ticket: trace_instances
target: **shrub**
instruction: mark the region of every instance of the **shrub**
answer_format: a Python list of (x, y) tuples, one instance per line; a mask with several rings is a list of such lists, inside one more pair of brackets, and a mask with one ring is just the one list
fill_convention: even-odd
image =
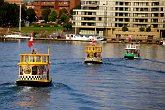
[(139, 28), (139, 30), (143, 32), (144, 30), (145, 32), (145, 28), (143, 27)]
[(146, 32), (150, 32), (151, 31), (151, 27), (150, 26), (146, 28)]
[(126, 25), (122, 27), (122, 31), (128, 31), (128, 27)]

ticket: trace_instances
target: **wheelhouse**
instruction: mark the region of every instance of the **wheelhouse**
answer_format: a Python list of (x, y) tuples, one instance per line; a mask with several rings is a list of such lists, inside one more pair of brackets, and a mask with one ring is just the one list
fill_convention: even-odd
[(17, 85), (21, 85), (38, 86), (46, 86), (51, 84), (51, 79), (49, 74), (50, 70), (50, 61), (49, 54), (20, 54), (20, 62), (18, 64), (19, 69), (18, 76), (18, 80), (16, 82)]
[(84, 62), (87, 63), (102, 63), (102, 54), (101, 56), (102, 50), (102, 46), (98, 46), (93, 45), (89, 46), (86, 46), (86, 51), (85, 49), (86, 55), (86, 57)]
[(132, 44), (127, 44), (126, 48), (125, 49), (126, 53), (125, 51), (124, 59), (125, 58), (135, 59), (140, 57), (140, 47), (139, 49), (140, 45), (135, 43), (130, 43)]

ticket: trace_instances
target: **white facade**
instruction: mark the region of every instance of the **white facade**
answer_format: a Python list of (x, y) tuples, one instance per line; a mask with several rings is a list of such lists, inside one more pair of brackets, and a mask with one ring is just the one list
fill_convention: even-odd
[(158, 30), (156, 31), (164, 30), (165, 26), (165, 0), (81, 0), (81, 9), (76, 9), (75, 8), (72, 22), (73, 20), (73, 27), (75, 28), (76, 32), (77, 33), (82, 32), (83, 29), (84, 34), (89, 34), (91, 33), (87, 31), (91, 31), (93, 34), (92, 30), (96, 34), (102, 33), (103, 35), (104, 36), (109, 33), (107, 30), (118, 29), (124, 26), (125, 25), (129, 28), (138, 28), (142, 27), (147, 28), (145, 27), (151, 26), (151, 28)]

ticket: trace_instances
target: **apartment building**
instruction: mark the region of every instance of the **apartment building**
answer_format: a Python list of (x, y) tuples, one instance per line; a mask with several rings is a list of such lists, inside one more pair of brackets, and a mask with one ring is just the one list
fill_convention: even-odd
[(4, 2), (7, 2), (11, 4), (15, 4), (20, 5), (20, 2), (22, 5), (23, 1), (24, 0), (4, 0)]
[(32, 3), (34, 7), (34, 9), (38, 18), (41, 17), (41, 13), (43, 9), (47, 7), (51, 9), (52, 10), (56, 10), (58, 12), (60, 9), (65, 8), (69, 11), (68, 12), (72, 9), (79, 5), (80, 5), (80, 0), (34, 0)]
[[(108, 40), (117, 39), (125, 39), (130, 35), (132, 35), (134, 39), (160, 39), (161, 37), (165, 37), (165, 36), (163, 36), (165, 32), (165, 0), (81, 0), (81, 9), (77, 9), (73, 10), (74, 12), (73, 20), (72, 20), (76, 35), (77, 34), (83, 34), (87, 35), (96, 34), (100, 36), (106, 36)], [(142, 27), (144, 28), (151, 27), (151, 32), (142, 31), (144, 32), (142, 32), (138, 29)], [(128, 30), (128, 31), (125, 32), (121, 30), (123, 26), (127, 26)]]

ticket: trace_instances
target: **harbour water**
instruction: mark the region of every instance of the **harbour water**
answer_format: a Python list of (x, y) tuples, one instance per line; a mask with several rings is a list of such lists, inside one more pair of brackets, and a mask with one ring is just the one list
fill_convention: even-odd
[(5, 42), (0, 42), (0, 109), (3, 110), (11, 109), (12, 110), (165, 110), (165, 47), (159, 45), (153, 44), (141, 44), (140, 48), (141, 52), (141, 58), (136, 60), (127, 60), (123, 58), (124, 52), (125, 44), (111, 43), (102, 43), (103, 49), (103, 64), (92, 65), (88, 65), (83, 63), (85, 56), (84, 50), (86, 46), (89, 42), (46, 41), (35, 41), (34, 48), (36, 48), (39, 53), (47, 53), (47, 48), (50, 47), (51, 59), (51, 76), (53, 80), (53, 85), (50, 87), (19, 87), (14, 84), (18, 76), (18, 68), (17, 64), (19, 61), (19, 54), (24, 53), (29, 53), (31, 50), (26, 43), (29, 41), (7, 41)]

